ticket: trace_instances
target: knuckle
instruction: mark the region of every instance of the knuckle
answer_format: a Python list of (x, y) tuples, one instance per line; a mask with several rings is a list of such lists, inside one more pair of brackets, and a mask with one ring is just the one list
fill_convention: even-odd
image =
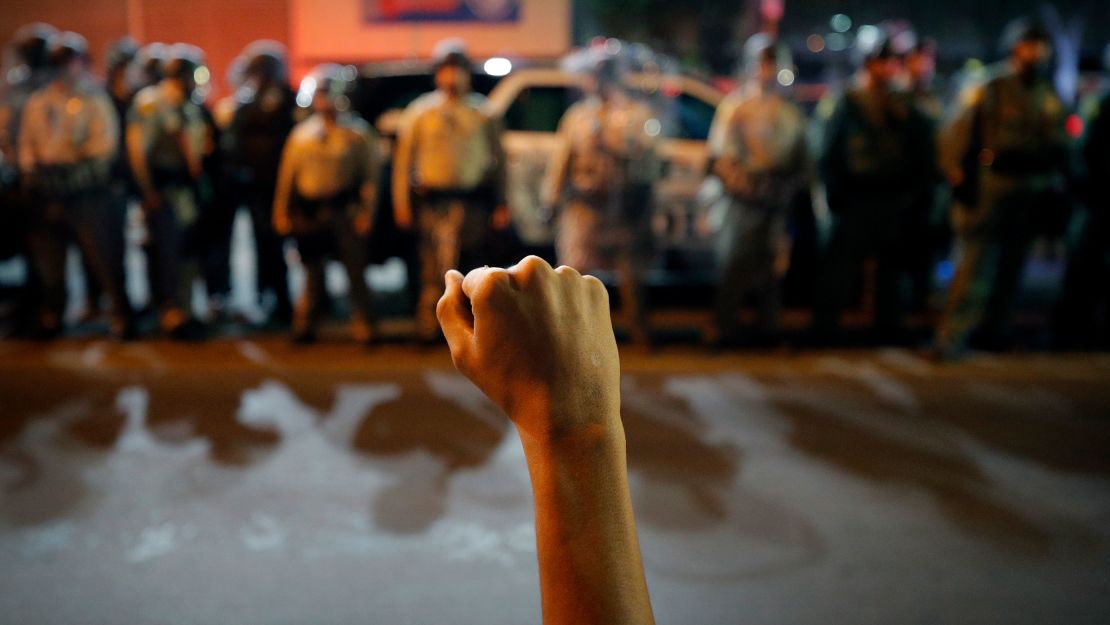
[(557, 275), (565, 277), (581, 277), (580, 273), (574, 268), (567, 265), (561, 265), (553, 271)]

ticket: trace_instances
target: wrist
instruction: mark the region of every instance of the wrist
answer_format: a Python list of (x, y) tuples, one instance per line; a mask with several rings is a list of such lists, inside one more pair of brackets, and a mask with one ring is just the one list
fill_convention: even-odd
[[(578, 461), (590, 459), (601, 460), (619, 456), (623, 460), (625, 449), (625, 435), (618, 409), (608, 410), (602, 409), (592, 414), (577, 412), (569, 416), (546, 411), (538, 416), (535, 410), (518, 410), (512, 412), (512, 420), (516, 423), (528, 463), (549, 463), (570, 460)], [(535, 423), (550, 424), (543, 427), (529, 427)]]

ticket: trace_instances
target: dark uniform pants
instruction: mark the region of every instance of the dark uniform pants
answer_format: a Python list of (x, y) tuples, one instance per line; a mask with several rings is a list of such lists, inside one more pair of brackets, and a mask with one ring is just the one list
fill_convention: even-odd
[(745, 296), (755, 291), (760, 327), (765, 332), (773, 331), (777, 325), (780, 297), (779, 284), (774, 275), (776, 247), (784, 233), (783, 218), (770, 208), (752, 206), (733, 200), (717, 238), (715, 252), (719, 277), (715, 303), (715, 320), (721, 339), (735, 339), (739, 312)]
[(325, 285), (325, 262), (330, 257), (335, 257), (342, 263), (348, 277), (352, 319), (354, 323), (368, 326), (373, 324), (372, 297), (366, 281), (365, 272), (368, 265), (364, 240), (355, 231), (353, 223), (345, 215), (345, 211), (324, 209), (318, 212), (322, 217), (313, 224), (311, 231), (296, 233), (294, 237), (306, 276), (305, 286), (294, 311), (294, 327), (297, 332), (311, 332), (318, 322), (327, 297)]
[(153, 294), (159, 299), (153, 303), (159, 307), (162, 330), (171, 331), (191, 317), (194, 280), (201, 276), (201, 259), (203, 248), (196, 225), (199, 217), (199, 208), (194, 188), (185, 186), (173, 186), (161, 189), (162, 205), (145, 215), (149, 242), (154, 262), (149, 264), (153, 274), (150, 278), (153, 288)]
[(820, 335), (830, 336), (838, 330), (841, 312), (852, 303), (853, 296), (859, 292), (865, 265), (869, 260), (874, 261), (874, 318), (876, 327), (881, 331), (889, 332), (897, 329), (901, 321), (902, 301), (899, 285), (902, 269), (903, 254), (901, 249), (900, 222), (908, 202), (904, 197), (885, 195), (847, 198), (834, 214), (832, 228), (822, 256), (823, 262), (818, 275), (817, 296), (814, 308), (814, 328)]
[(1022, 274), (1034, 234), (1034, 220), (1048, 195), (1036, 186), (1001, 176), (984, 175), (981, 185), (981, 195), (977, 208), (960, 208), (956, 225), (959, 255), (938, 331), (937, 344), (946, 349), (963, 349), (972, 330), (979, 328), (985, 338), (1004, 338), (1009, 330), (1010, 315), (1019, 290)]
[(36, 216), (30, 239), (31, 252), (41, 289), (40, 324), (46, 331), (60, 328), (66, 301), (66, 253), (71, 242), (77, 244), (88, 268), (93, 274), (110, 300), (114, 329), (120, 330), (131, 312), (124, 288), (123, 260), (124, 244), (124, 206), (119, 202), (114, 201), (108, 189), (95, 189), (61, 201), (46, 202), (41, 213)]
[(248, 205), (250, 211), (256, 251), (257, 283), (259, 293), (272, 292), (275, 297), (276, 308), (275, 313), (279, 318), (287, 318), (291, 311), (291, 298), (288, 285), (288, 270), (284, 253), (283, 240), (272, 227), (272, 214), (276, 181), (272, 180), (256, 180)]
[(444, 290), (444, 274), (450, 269), (467, 270), (482, 259), (482, 246), (488, 231), (491, 212), (490, 202), (479, 194), (456, 194), (438, 193), (418, 200), (418, 247), (420, 267), (420, 294), (418, 299), (416, 317), (418, 337), (425, 340), (433, 339), (439, 331), (435, 313), (436, 305)]
[(614, 200), (580, 197), (572, 198), (563, 208), (560, 215), (556, 249), (559, 263), (586, 272), (601, 269), (617, 273), (621, 321), (636, 342), (647, 342), (648, 328), (644, 288), (644, 278), (653, 256), (650, 216), (651, 190), (647, 185), (630, 188)]

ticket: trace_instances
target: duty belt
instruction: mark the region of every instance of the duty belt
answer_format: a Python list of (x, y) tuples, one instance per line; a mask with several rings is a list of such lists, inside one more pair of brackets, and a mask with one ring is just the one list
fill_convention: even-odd
[(107, 187), (110, 181), (110, 163), (104, 160), (94, 159), (88, 159), (75, 163), (42, 165), (37, 170), (43, 192), (49, 197), (55, 199), (63, 199), (103, 189)]
[(317, 198), (308, 198), (294, 191), (290, 201), (290, 211), (310, 218), (328, 209), (342, 208), (359, 201), (359, 191), (355, 188), (349, 188), (328, 196)]

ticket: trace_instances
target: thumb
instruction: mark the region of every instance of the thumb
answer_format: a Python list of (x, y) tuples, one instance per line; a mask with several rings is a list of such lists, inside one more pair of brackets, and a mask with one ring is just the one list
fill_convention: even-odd
[(474, 321), (469, 300), (462, 290), (463, 276), (460, 272), (452, 269), (445, 274), (445, 292), (437, 303), (436, 312), (454, 362), (457, 368), (464, 361), (472, 346)]

